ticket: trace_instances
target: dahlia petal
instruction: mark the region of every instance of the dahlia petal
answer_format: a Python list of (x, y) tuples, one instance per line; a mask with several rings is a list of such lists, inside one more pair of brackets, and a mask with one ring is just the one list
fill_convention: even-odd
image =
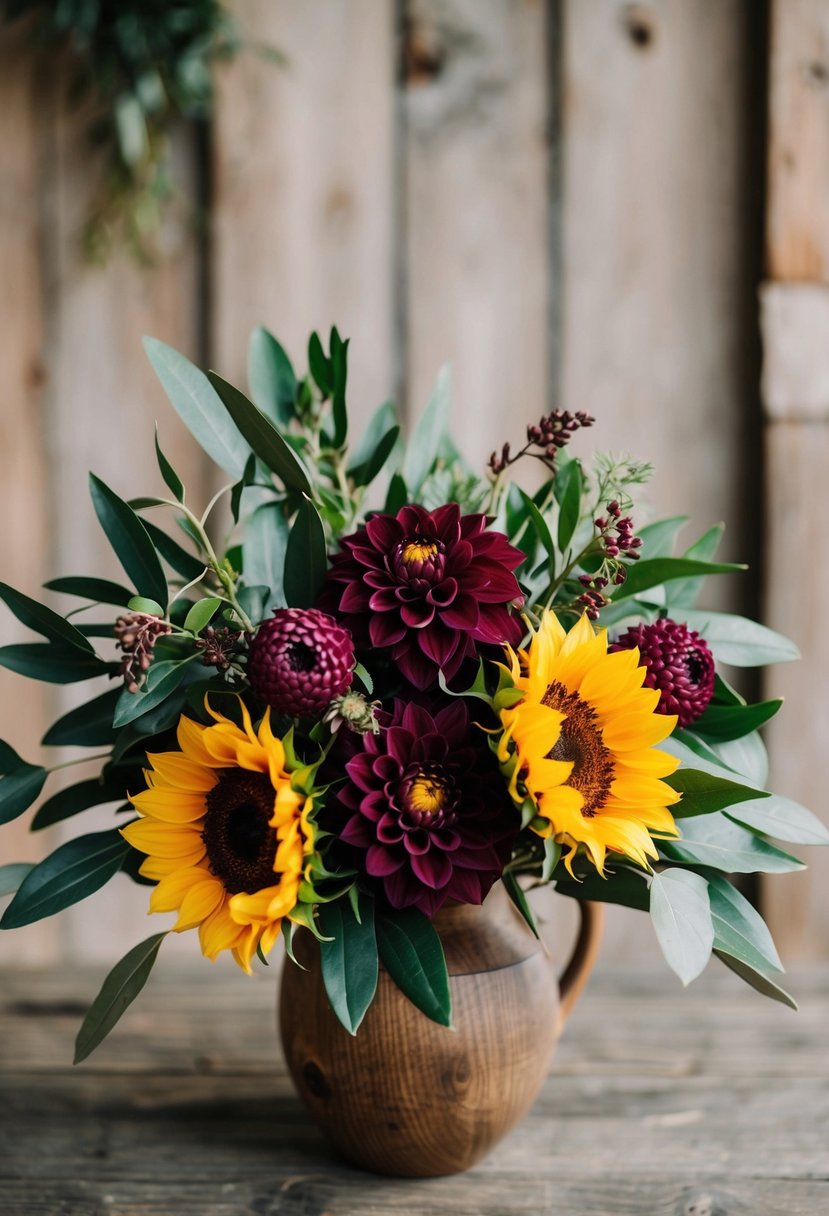
[(399, 517), (395, 519), (392, 515), (378, 514), (367, 521), (365, 525), (365, 531), (371, 543), (377, 550), (386, 551), (391, 549), (403, 540), (405, 534), (406, 526), (402, 520), (398, 523)]
[(417, 904), (423, 888), (415, 881), (407, 867), (403, 866), (383, 879), (383, 889), (390, 904), (395, 908), (400, 909)]
[(401, 726), (395, 725), (388, 728), (385, 737), (385, 742), (389, 755), (400, 764), (404, 765), (407, 763), (412, 743), (412, 736), (410, 732)]
[(348, 584), (343, 592), (338, 610), (342, 613), (363, 613), (369, 608), (369, 595), (362, 583), (354, 581)]
[(424, 654), (441, 668), (445, 667), (451, 660), (461, 643), (461, 638), (457, 633), (442, 625), (438, 619), (420, 633), (417, 638), (420, 648)]
[(379, 844), (372, 844), (367, 851), (365, 861), (366, 872), (372, 876), (384, 878), (396, 872), (404, 863), (404, 856), (395, 853)]
[(437, 665), (426, 657), (416, 646), (406, 643), (395, 648), (392, 656), (404, 678), (418, 690), (425, 690), (437, 682), (439, 669)]
[(424, 735), (435, 732), (435, 722), (431, 714), (423, 707), (413, 702), (407, 702), (397, 701), (398, 713), (402, 707), (402, 714), (400, 720), (400, 724), (415, 740)]
[(401, 642), (406, 635), (406, 628), (400, 620), (390, 614), (380, 614), (371, 617), (369, 623), (369, 634), (372, 645), (379, 648), (385, 648)]
[(346, 771), (349, 777), (360, 790), (367, 793), (376, 789), (373, 757), (364, 753), (359, 753), (346, 763)]
[(393, 610), (397, 608), (399, 604), (398, 593), (398, 588), (387, 586), (383, 586), (382, 588), (375, 591), (368, 600), (368, 607), (373, 611), (384, 611)]
[(448, 898), (454, 899), (461, 903), (478, 905), (482, 902), (485, 894), (492, 884), (492, 880), (484, 886), (481, 875), (473, 871), (455, 866), (446, 893)]
[(371, 824), (358, 814), (353, 816), (339, 832), (339, 838), (346, 843), (361, 848), (368, 849), (375, 841), (375, 833)]
[(413, 874), (426, 886), (436, 890), (440, 890), (446, 887), (452, 877), (453, 869), (452, 864), (444, 853), (433, 851), (422, 855), (414, 854), (410, 856), (410, 863)]
[(413, 603), (400, 605), (400, 618), (407, 627), (413, 629), (421, 629), (431, 624), (435, 616), (435, 607), (424, 600), (419, 600)]
[(377, 839), (381, 844), (388, 845), (397, 844), (404, 839), (404, 831), (399, 822), (399, 817), (395, 814), (387, 811), (377, 822), (374, 830)]
[[(397, 513), (397, 520), (401, 528), (400, 540), (407, 536), (420, 535), (426, 537), (432, 537), (436, 535), (436, 529), (433, 515), (419, 504), (408, 504)], [(383, 547), (391, 548), (391, 545)]]
[(428, 853), (431, 847), (431, 837), (429, 832), (423, 828), (419, 828), (405, 832), (403, 839), (403, 843), (407, 853), (411, 856), (422, 856)]
[[(470, 594), (458, 594), (452, 603), (441, 609), (440, 617), (444, 624), (453, 629), (474, 632), (479, 628), (480, 610), (477, 600)], [(498, 637), (495, 641), (501, 641), (502, 637)]]

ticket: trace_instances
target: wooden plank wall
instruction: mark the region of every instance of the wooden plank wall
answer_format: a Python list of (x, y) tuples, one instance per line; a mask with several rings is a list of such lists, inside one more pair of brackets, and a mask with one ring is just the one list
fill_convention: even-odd
[[(788, 697), (787, 713), (771, 724), (772, 776), (782, 790), (829, 818), (824, 762), (829, 725), (829, 643), (822, 609), (829, 593), (824, 522), (829, 505), (826, 474), (829, 467), (829, 5), (823, 0), (775, 0), (772, 11), (767, 249), (768, 280), (763, 289), (763, 332), (765, 348), (763, 391), (766, 422), (767, 547), (765, 601), (769, 623), (795, 637), (807, 661), (769, 672), (768, 686)], [(806, 959), (825, 958), (829, 947), (829, 908), (826, 900), (829, 860), (822, 850), (812, 849), (806, 874), (766, 885), (765, 896), (784, 956)]]
[[(760, 220), (764, 7), (749, 0), (657, 0), (647, 5), (594, 0), (236, 0), (239, 17), (251, 36), (284, 51), (284, 69), (247, 54), (223, 71), (208, 165), (185, 134), (178, 153), (185, 190), (209, 197), (210, 238), (200, 245), (175, 222), (167, 235), (170, 257), (144, 272), (119, 257), (103, 272), (83, 265), (75, 239), (91, 172), (77, 123), (16, 48), (2, 46), (9, 68), (0, 72), (0, 118), (10, 153), (0, 172), (0, 271), (20, 285), (0, 295), (0, 356), (13, 373), (16, 394), (1, 400), (0, 427), (15, 431), (0, 494), (7, 511), (23, 500), (35, 514), (28, 533), (5, 535), (9, 580), (33, 593), (46, 572), (112, 569), (86, 501), (85, 473), (91, 465), (125, 494), (156, 483), (151, 450), (153, 419), (159, 417), (167, 446), (196, 486), (205, 474), (145, 367), (139, 337), (149, 331), (241, 379), (247, 333), (260, 320), (276, 331), (300, 361), (309, 329), (336, 323), (353, 338), (353, 402), (358, 419), (394, 393), (414, 418), (442, 361), (454, 360), (457, 430), (470, 457), (477, 460), (556, 403), (597, 413), (596, 445), (628, 448), (658, 463), (653, 509), (690, 512), (701, 530), (721, 517), (731, 524), (730, 553), (755, 555), (758, 433), (754, 235)], [(30, 956), (115, 957), (114, 939), (145, 934), (144, 896), (123, 884), (108, 927), (97, 903), (29, 936)], [(28, 689), (25, 721), (14, 705), (20, 682), (0, 672), (0, 733), (26, 753), (34, 748), (47, 711), (39, 690)], [(615, 918), (609, 946), (615, 956), (655, 956), (648, 926), (638, 919)], [(727, 591), (729, 602), (751, 607), (752, 582)], [(0, 958), (20, 958), (19, 939), (0, 941)]]

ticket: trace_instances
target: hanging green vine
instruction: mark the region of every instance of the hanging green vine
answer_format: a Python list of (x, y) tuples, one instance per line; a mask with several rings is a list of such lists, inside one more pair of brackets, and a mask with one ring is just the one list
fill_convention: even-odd
[(93, 99), (89, 132), (91, 143), (102, 149), (106, 158), (103, 182), (85, 224), (84, 242), (89, 257), (104, 262), (116, 244), (122, 243), (141, 261), (153, 261), (163, 213), (177, 194), (170, 168), (169, 132), (178, 119), (203, 120), (209, 118), (213, 101), (212, 63), (234, 56), (243, 44), (235, 20), (220, 0), (0, 0), (6, 21), (28, 18), (36, 45), (64, 49), (72, 60), (72, 99)]

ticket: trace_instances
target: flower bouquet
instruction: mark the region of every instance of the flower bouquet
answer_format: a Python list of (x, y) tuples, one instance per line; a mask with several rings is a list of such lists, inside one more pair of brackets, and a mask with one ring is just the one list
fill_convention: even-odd
[[(635, 526), (634, 495), (650, 470), (628, 457), (597, 456), (588, 466), (571, 454), (570, 441), (594, 420), (557, 409), (530, 426), (517, 449), (506, 443), (482, 475), (468, 467), (449, 435), (449, 379), (445, 370), (406, 444), (393, 405), (383, 404), (352, 446), (346, 400), (348, 344), (332, 329), (327, 350), (315, 333), (308, 347), (309, 373), (300, 378), (274, 336), (259, 328), (249, 345), (250, 396), (153, 339), (147, 354), (177, 413), (228, 480), (207, 505), (193, 504), (155, 437), (163, 494), (126, 500), (93, 475), (90, 486), (94, 510), (126, 574), (122, 584), (90, 576), (57, 577), (47, 589), (83, 601), (64, 616), (2, 583), (0, 595), (13, 614), (45, 640), (1, 647), (0, 663), (31, 680), (99, 682), (103, 690), (51, 726), (45, 745), (94, 749), (100, 774), (47, 796), (30, 822), (35, 832), (103, 803), (114, 803), (112, 829), (74, 837), (40, 863), (0, 866), (0, 893), (11, 894), (0, 928), (24, 926), (94, 894), (119, 872), (147, 886), (150, 912), (176, 914), (172, 932), (194, 930), (208, 959), (228, 950), (245, 973), (266, 962), (280, 936), (291, 959), (300, 930), (316, 939), (322, 981), (333, 1012), (350, 1035), (358, 1031), (383, 971), (425, 1019), (452, 1025), (451, 988), (435, 916), (446, 907), (480, 905), (498, 883), (533, 934), (539, 934), (527, 889), (548, 884), (568, 896), (648, 910), (667, 962), (686, 984), (715, 956), (761, 992), (792, 1005), (773, 977), (782, 967), (764, 921), (728, 875), (796, 870), (802, 864), (772, 841), (825, 842), (827, 832), (807, 810), (765, 790), (766, 757), (759, 730), (780, 707), (778, 699), (748, 704), (727, 680), (722, 664), (748, 667), (797, 657), (789, 641), (750, 620), (694, 607), (704, 577), (743, 569), (716, 559), (720, 525), (674, 557), (682, 517)], [(87, 1058), (142, 988), (167, 933), (162, 931), (130, 949), (109, 975), (78, 1034), (76, 1060)], [(0, 823), (22, 815), (40, 796), (50, 774), (0, 743)]]

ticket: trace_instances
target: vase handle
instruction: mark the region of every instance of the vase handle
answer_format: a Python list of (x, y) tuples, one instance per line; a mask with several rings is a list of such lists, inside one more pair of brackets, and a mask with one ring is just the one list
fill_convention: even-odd
[(559, 1029), (563, 1026), (578, 998), (596, 961), (601, 944), (604, 918), (604, 909), (601, 903), (584, 900), (577, 900), (581, 919), (577, 938), (570, 958), (559, 980), (560, 996)]

